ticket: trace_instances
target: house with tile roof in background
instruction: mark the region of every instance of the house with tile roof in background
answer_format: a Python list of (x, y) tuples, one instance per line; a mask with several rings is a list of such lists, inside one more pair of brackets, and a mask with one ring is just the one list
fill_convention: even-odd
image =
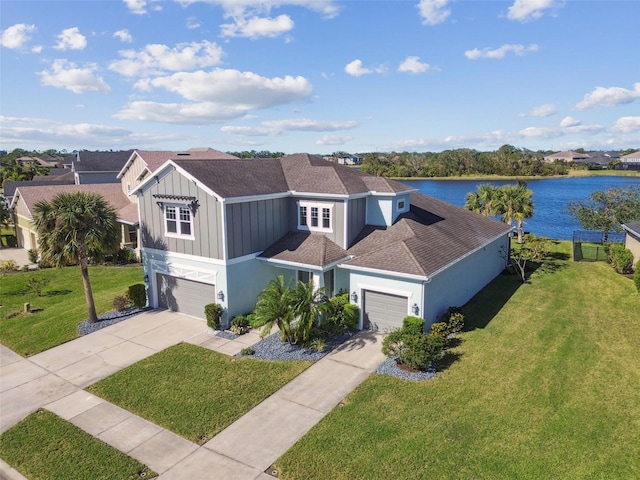
[(348, 290), (351, 300), (361, 308), (360, 328), (383, 331), (400, 326), (405, 315), (424, 317), (427, 326), (437, 320), (450, 306), (462, 306), (505, 268), (511, 226), (418, 193), (412, 187), (384, 178), (376, 177), (304, 153), (276, 159), (219, 158), (215, 160), (173, 158), (154, 168), (134, 167), (130, 182), (141, 180), (130, 192), (137, 196), (140, 224), (140, 243), (150, 305), (204, 318), (204, 305), (215, 302), (223, 304), (227, 326), (232, 317), (252, 311), (258, 295), (275, 276), (284, 275), (289, 281), (310, 280), (330, 294)]
[(640, 171), (640, 150), (628, 154), (620, 157), (620, 162), (617, 168), (625, 170), (633, 170)]

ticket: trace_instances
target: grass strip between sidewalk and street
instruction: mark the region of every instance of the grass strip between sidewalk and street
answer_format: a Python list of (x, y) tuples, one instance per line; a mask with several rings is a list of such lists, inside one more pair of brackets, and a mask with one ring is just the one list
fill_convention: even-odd
[(80, 479), (105, 480), (136, 480), (155, 477), (157, 474), (136, 460), (95, 438), (47, 410), (39, 409), (5, 432), (0, 437), (0, 457), (30, 480), (75, 480)]

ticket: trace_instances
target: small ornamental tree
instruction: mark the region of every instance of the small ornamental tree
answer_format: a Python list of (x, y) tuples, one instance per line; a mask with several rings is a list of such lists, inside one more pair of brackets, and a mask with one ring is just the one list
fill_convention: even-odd
[(523, 243), (512, 249), (510, 253), (510, 264), (518, 273), (523, 283), (526, 282), (526, 268), (529, 263), (542, 260), (548, 253), (551, 245), (551, 240), (545, 237), (538, 237), (532, 234), (527, 234), (523, 236)]
[(634, 278), (633, 278), (637, 291), (640, 292), (640, 261), (638, 261), (635, 267)]

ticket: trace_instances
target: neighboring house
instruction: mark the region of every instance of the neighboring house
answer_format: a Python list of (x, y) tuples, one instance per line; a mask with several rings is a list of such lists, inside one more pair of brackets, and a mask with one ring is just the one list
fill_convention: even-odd
[(620, 161), (619, 168), (626, 170), (640, 170), (640, 150), (620, 157)]
[(35, 186), (19, 186), (16, 190), (12, 200), (11, 207), (14, 211), (18, 247), (26, 249), (37, 249), (38, 241), (38, 234), (32, 222), (35, 205), (41, 201), (51, 201), (57, 194), (81, 191), (96, 193), (102, 195), (105, 199), (117, 211), (117, 219), (121, 229), (121, 246), (137, 249), (137, 231), (138, 217), (137, 208), (122, 191), (119, 184), (71, 185), (41, 185), (45, 182), (40, 182)]
[(187, 151), (178, 152), (174, 151), (152, 151), (134, 150), (121, 168), (117, 175), (117, 179), (121, 182), (123, 192), (129, 195), (135, 187), (141, 183), (150, 173), (158, 168), (167, 161), (173, 159), (199, 159), (203, 160), (234, 159), (238, 159), (235, 156), (209, 148), (195, 148)]
[(74, 174), (76, 184), (90, 184), (119, 183), (118, 174), (131, 156), (134, 150), (126, 151), (82, 151), (78, 152), (72, 162), (71, 169)]
[(356, 154), (352, 155), (351, 154), (347, 154), (347, 155), (340, 156), (337, 160), (338, 164), (343, 165), (359, 165), (363, 162), (363, 157), (361, 156)]
[(8, 204), (11, 204), (15, 192), (18, 187), (54, 185), (73, 185), (74, 183), (73, 175), (69, 176), (57, 175), (53, 177), (46, 176), (36, 177), (30, 181), (27, 180), (23, 181), (8, 181), (3, 184), (3, 194)]
[(510, 226), (421, 194), (401, 183), (365, 174), (307, 154), (297, 154), (275, 159), (170, 160), (149, 174), (132, 192), (138, 196), (141, 248), (150, 306), (167, 308), (203, 319), (205, 304), (217, 302), (224, 306), (227, 326), (233, 316), (251, 311), (259, 294), (273, 277), (283, 275), (290, 280), (311, 280), (331, 294), (341, 290), (350, 292), (351, 301), (361, 308), (360, 327), (383, 331), (400, 326), (406, 315), (421, 316), (429, 326), (450, 307), (463, 305), (504, 269), (509, 242)]
[(544, 162), (553, 163), (557, 161), (561, 161), (566, 163), (583, 161), (589, 158), (589, 154), (584, 154), (572, 151), (562, 151), (564, 152), (559, 152), (543, 157)]
[(634, 222), (621, 225), (626, 232), (626, 239), (625, 246), (633, 253), (634, 257), (634, 266), (638, 265), (638, 262), (640, 262), (640, 222)]

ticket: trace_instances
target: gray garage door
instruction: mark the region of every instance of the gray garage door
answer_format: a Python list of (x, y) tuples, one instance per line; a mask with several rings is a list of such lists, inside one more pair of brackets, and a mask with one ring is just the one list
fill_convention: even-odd
[(215, 286), (210, 284), (206, 284), (172, 276), (158, 273), (157, 277), (158, 299), (159, 307), (186, 314), (192, 316), (205, 319), (204, 309), (205, 305), (216, 302)]
[(363, 291), (363, 328), (383, 332), (401, 327), (403, 320), (408, 314), (408, 298), (406, 297), (371, 291)]

